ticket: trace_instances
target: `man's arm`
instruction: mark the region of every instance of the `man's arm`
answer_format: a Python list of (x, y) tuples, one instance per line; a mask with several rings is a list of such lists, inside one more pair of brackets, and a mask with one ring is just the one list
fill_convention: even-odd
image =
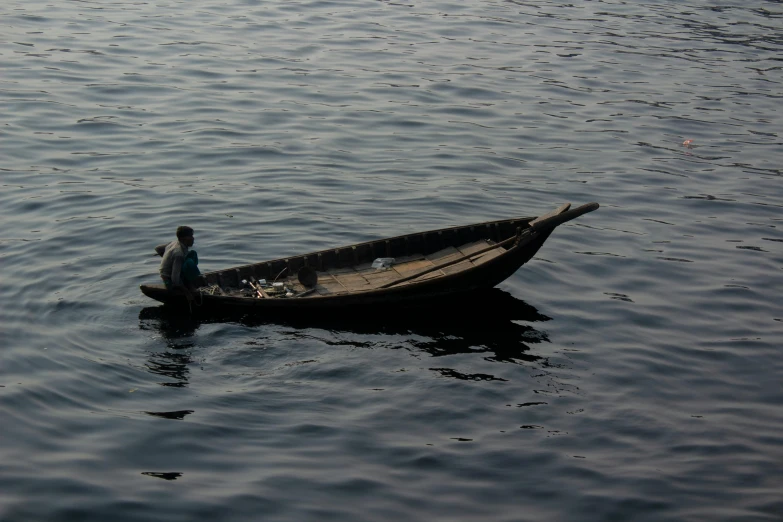
[(172, 285), (176, 287), (183, 287), (184, 283), (182, 280), (182, 268), (184, 261), (184, 257), (178, 253), (174, 255), (172, 266), (172, 270), (171, 277)]

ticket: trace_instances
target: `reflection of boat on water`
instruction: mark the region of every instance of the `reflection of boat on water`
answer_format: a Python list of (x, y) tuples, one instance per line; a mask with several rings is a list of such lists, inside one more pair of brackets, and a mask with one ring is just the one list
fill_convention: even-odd
[(143, 308), (139, 315), (141, 329), (158, 331), (170, 347), (178, 348), (189, 345), (189, 340), (202, 324), (233, 323), (251, 327), (270, 325), (286, 326), (294, 329), (294, 333), (315, 328), (344, 334), (405, 336), (408, 344), (434, 356), (464, 353), (486, 353), (489, 360), (510, 362), (537, 360), (538, 356), (528, 354), (530, 344), (548, 341), (547, 334), (527, 324), (551, 320), (547, 316), (540, 314), (536, 308), (502, 290), (494, 288), (461, 294), (457, 300), (453, 298), (426, 302), (426, 306), (390, 309), (376, 308), (347, 315), (339, 310), (329, 313), (273, 314), (241, 313), (234, 311), (207, 314), (201, 313), (193, 315), (171, 307), (162, 306)]
[(164, 343), (163, 350), (151, 351), (145, 366), (146, 370), (152, 374), (166, 379), (158, 384), (169, 387), (184, 387), (188, 385), (190, 371), (189, 366), (193, 361), (189, 349), (193, 347), (191, 339), (195, 334), (201, 323), (186, 315), (159, 312), (158, 308), (143, 308), (139, 315), (141, 330), (152, 331), (160, 335)]
[[(545, 215), (487, 222), (422, 232), (372, 241), (280, 259), (239, 266), (203, 274), (198, 279), (194, 307), (212, 311), (234, 308), (250, 313), (264, 314), (269, 312), (295, 314), (306, 312), (318, 313), (339, 308), (350, 310), (386, 307), (402, 308), (424, 301), (453, 297), (464, 299), (463, 293), (494, 287), (509, 277), (534, 256), (557, 226), (597, 209), (597, 202), (572, 209), (566, 204)], [(150, 298), (179, 307), (188, 307), (184, 294), (159, 284), (141, 285), (141, 291)]]

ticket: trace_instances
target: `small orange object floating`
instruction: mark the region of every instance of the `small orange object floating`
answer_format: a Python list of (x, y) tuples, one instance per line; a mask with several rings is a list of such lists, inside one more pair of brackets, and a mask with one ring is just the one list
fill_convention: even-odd
[(687, 139), (683, 142), (683, 146), (688, 147), (690, 148), (692, 144), (693, 140), (691, 139)]

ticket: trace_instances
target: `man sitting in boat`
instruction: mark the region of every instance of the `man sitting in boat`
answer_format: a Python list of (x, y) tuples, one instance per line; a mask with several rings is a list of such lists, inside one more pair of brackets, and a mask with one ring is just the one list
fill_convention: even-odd
[(160, 275), (167, 289), (172, 290), (179, 290), (188, 292), (195, 287), (196, 280), (200, 274), (198, 267), (198, 257), (196, 251), (190, 249), (194, 243), (194, 232), (192, 228), (187, 226), (179, 226), (176, 231), (177, 240), (170, 242), (163, 250), (160, 268)]

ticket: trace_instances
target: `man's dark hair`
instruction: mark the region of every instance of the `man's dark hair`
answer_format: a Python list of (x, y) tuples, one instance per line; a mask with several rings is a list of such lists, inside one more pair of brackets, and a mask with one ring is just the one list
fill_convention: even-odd
[(184, 239), (182, 238), (193, 236), (194, 232), (192, 228), (187, 226), (179, 226), (176, 231), (176, 235), (178, 239)]

